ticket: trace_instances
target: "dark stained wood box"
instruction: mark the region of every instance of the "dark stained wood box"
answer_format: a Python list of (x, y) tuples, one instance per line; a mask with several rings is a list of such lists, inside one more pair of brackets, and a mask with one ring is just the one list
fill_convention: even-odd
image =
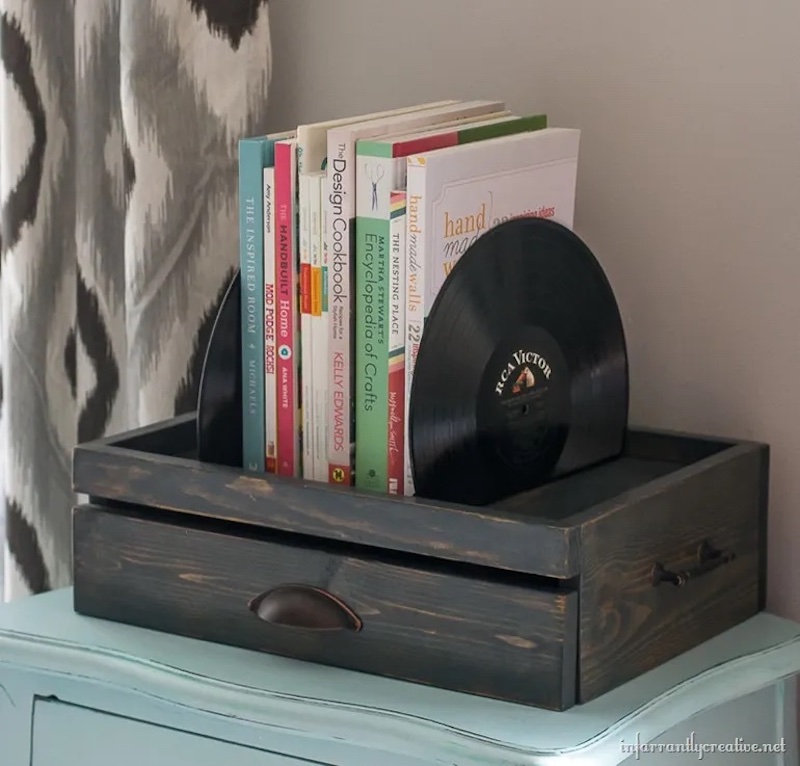
[(74, 510), (74, 607), (81, 613), (183, 635), (554, 709), (588, 701), (751, 616), (764, 607), (768, 448), (764, 445), (631, 429), (623, 457), (490, 507), (473, 508), (379, 495), (324, 484), (263, 476), (195, 460), (196, 416), (189, 415), (75, 448), (73, 485), (90, 500)]
[(209, 342), (197, 412), (75, 448), (73, 464), (74, 489), (89, 498), (73, 512), (74, 607), (80, 613), (153, 629), (555, 710), (589, 701), (763, 610), (766, 586), (766, 537), (769, 453), (767, 445), (630, 428), (623, 456), (488, 507), (471, 507), (364, 492), (351, 488), (252, 473), (241, 469), (241, 383), (238, 275), (230, 286)]

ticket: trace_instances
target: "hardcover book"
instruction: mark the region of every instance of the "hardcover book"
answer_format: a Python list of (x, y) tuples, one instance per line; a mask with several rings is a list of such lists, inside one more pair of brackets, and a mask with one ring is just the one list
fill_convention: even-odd
[[(328, 131), (352, 123), (383, 118), (418, 110), (421, 106), (409, 106), (390, 110), (301, 125), (297, 127), (298, 221), (298, 238), (300, 243), (301, 367), (303, 410), (303, 431), (314, 436), (303, 441), (303, 475), (307, 480), (328, 481), (328, 385), (330, 377), (328, 363), (327, 256), (324, 239), (324, 211), (319, 211), (320, 176), (325, 177)], [(311, 227), (319, 223), (319, 247)], [(316, 266), (312, 261), (318, 256)]]
[(300, 354), (301, 348), (299, 313), (300, 306), (297, 209), (296, 139), (287, 139), (275, 143), (275, 194), (276, 301), (277, 375), (277, 427), (278, 433), (277, 474), (298, 478), (301, 474), (302, 415)]
[[(407, 425), (414, 365), (426, 317), (441, 286), (459, 258), (475, 240), (489, 229), (513, 217), (536, 216), (550, 218), (570, 228), (573, 224), (580, 134), (578, 129), (548, 128), (409, 156), (407, 162), (406, 207), (406, 262), (405, 421)], [(405, 495), (414, 495), (413, 477), (406, 430), (405, 439)]]
[(269, 469), (266, 421), (271, 417), (266, 404), (266, 369), (268, 362), (265, 353), (265, 328), (270, 319), (268, 297), (270, 279), (264, 269), (265, 247), (265, 204), (264, 169), (273, 167), (275, 142), (293, 135), (293, 130), (277, 134), (239, 139), (238, 151), (239, 262), (242, 279), (241, 313), (243, 394), (242, 398), (243, 464), (248, 470), (262, 472)]
[(435, 108), (423, 107), (419, 110), (381, 119), (345, 125), (328, 132), (327, 174), (326, 199), (327, 203), (326, 242), (330, 252), (329, 289), (329, 368), (331, 376), (329, 383), (329, 481), (336, 483), (353, 484), (355, 425), (354, 386), (354, 293), (355, 248), (356, 180), (355, 157), (357, 140), (382, 136), (403, 130), (419, 129), (463, 117), (487, 115), (503, 110), (505, 106), (502, 101), (477, 100), (468, 102), (448, 102)]
[[(399, 295), (400, 283), (392, 280), (400, 266), (405, 276), (405, 241), (402, 253), (394, 251), (392, 193), (406, 189), (406, 156), (546, 127), (546, 115), (520, 117), (503, 113), (489, 119), (465, 118), (430, 129), (357, 142), (356, 265), (355, 379), (356, 485), (369, 490), (404, 492), (404, 471), (400, 467), (404, 450), (404, 350), (402, 344), (391, 346), (392, 324), (401, 320), (405, 328), (405, 294)], [(403, 305), (402, 317), (389, 309), (394, 297)]]

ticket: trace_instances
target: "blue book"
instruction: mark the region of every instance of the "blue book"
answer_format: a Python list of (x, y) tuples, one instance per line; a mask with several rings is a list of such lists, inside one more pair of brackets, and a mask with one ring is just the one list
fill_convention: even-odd
[(264, 215), (263, 182), (264, 168), (274, 166), (274, 143), (289, 134), (283, 133), (270, 136), (240, 138), (238, 146), (239, 224), (239, 241), (241, 284), (242, 400), (243, 469), (259, 472), (266, 471), (265, 416), (264, 274)]
[(239, 140), (239, 237), (241, 284), (242, 397), (243, 468), (263, 472), (265, 468), (264, 384), (264, 343), (263, 320), (264, 308), (263, 231), (263, 168), (267, 158), (267, 142), (265, 138), (247, 138)]
[(264, 169), (275, 165), (275, 142), (294, 135), (294, 130), (266, 136), (239, 139), (239, 264), (241, 271), (242, 317), (242, 467), (250, 471), (264, 472), (266, 468), (264, 365)]

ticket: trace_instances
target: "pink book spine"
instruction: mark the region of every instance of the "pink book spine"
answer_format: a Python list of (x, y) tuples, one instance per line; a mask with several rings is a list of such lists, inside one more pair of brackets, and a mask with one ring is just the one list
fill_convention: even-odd
[(388, 430), (387, 465), (388, 493), (402, 495), (405, 491), (404, 483), (405, 381), (404, 355), (405, 349), (405, 307), (406, 285), (405, 279), (406, 257), (406, 194), (404, 190), (394, 190), (390, 196), (389, 320), (388, 377)]
[(293, 142), (275, 142), (275, 200), (276, 222), (275, 230), (277, 313), (277, 429), (278, 433), (277, 474), (293, 477), (299, 477), (298, 442), (298, 376), (296, 356), (298, 315), (297, 292), (297, 273), (295, 218), (295, 147)]

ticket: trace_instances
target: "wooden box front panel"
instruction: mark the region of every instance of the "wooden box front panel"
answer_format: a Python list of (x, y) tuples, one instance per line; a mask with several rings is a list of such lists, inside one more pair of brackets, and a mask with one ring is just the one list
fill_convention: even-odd
[[(539, 579), (473, 567), (455, 567), (421, 558), (377, 557), (365, 551), (327, 546), (311, 547), (308, 540), (267, 539), (236, 533), (232, 525), (223, 531), (189, 524), (187, 517), (157, 520), (150, 514), (83, 506), (73, 512), (75, 608), (80, 613), (187, 636), (558, 710), (574, 705), (578, 595), (574, 590), (543, 585)], [(282, 585), (321, 589), (356, 617), (339, 628), (312, 629), (273, 624), (257, 616), (251, 607), (261, 595)], [(292, 604), (287, 604), (288, 621), (293, 618)]]

